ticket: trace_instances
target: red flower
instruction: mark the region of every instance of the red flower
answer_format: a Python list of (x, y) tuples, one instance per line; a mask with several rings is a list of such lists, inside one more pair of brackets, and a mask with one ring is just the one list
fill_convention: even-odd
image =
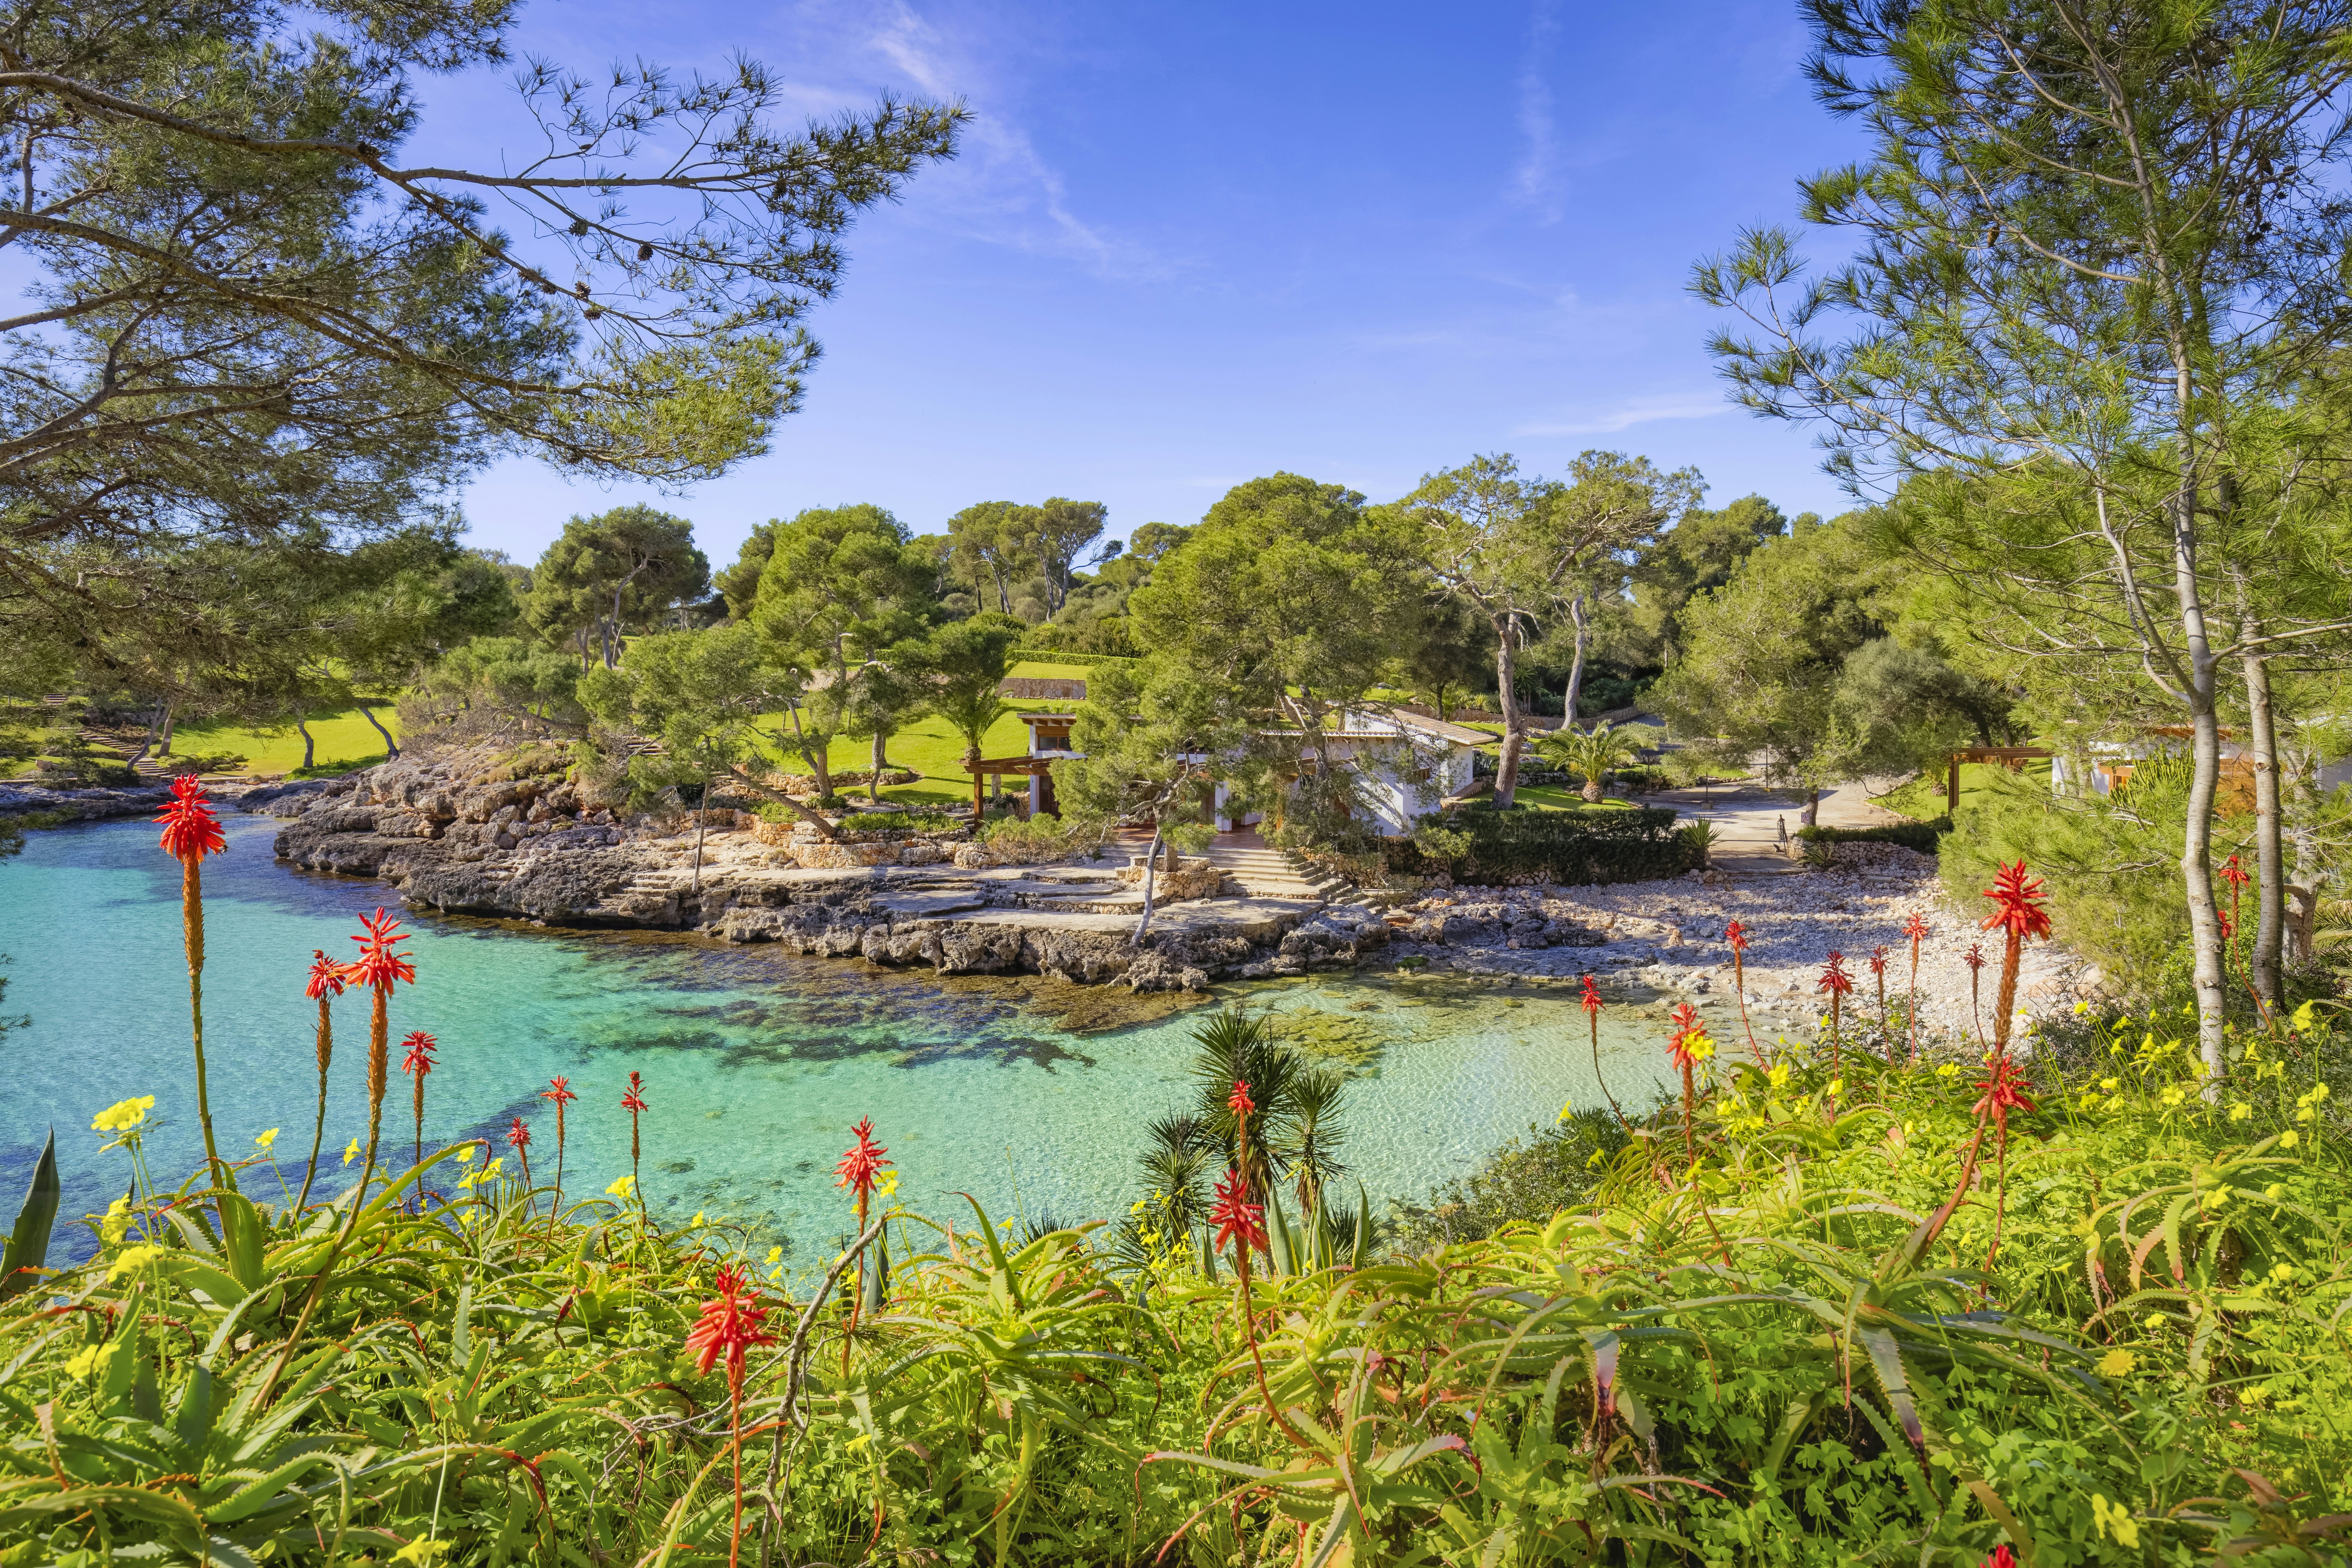
[(1593, 976), (1588, 973), (1581, 977), (1580, 1006), (1590, 1015), (1597, 1015), (1603, 1009), (1603, 1000), (1596, 986)]
[(2237, 855), (2231, 854), (2220, 868), (2219, 874), (2232, 886), (2233, 889), (2241, 889), (2252, 880), (2251, 875), (2242, 868)]
[(1853, 976), (1844, 969), (1842, 951), (1832, 950), (1828, 955), (1827, 962), (1817, 983), (1817, 989), (1824, 994), (1839, 996), (1852, 993), (1853, 986)]
[(1676, 1027), (1669, 1041), (1670, 1057), (1677, 1069), (1687, 1072), (1696, 1067), (1700, 1058), (1690, 1048), (1694, 1041), (1704, 1041), (1706, 1037), (1706, 1026), (1693, 1006), (1686, 1002), (1677, 1005), (1670, 1016), (1670, 1020)]
[(1236, 1079), (1234, 1083), (1233, 1089), (1226, 1101), (1227, 1109), (1240, 1118), (1255, 1113), (1257, 1108), (1251, 1097), (1244, 1082)]
[(629, 1076), (628, 1085), (621, 1100), (622, 1107), (635, 1114), (646, 1110), (647, 1107), (641, 1098), (641, 1073), (633, 1070)]
[(1912, 911), (1907, 917), (1901, 933), (1915, 943), (1930, 935), (1930, 929), (1919, 911)]
[(388, 992), (394, 981), (414, 984), (415, 975), (410, 953), (394, 951), (398, 943), (407, 940), (407, 934), (399, 931), (400, 921), (380, 908), (373, 914), (360, 917), (366, 934), (351, 938), (362, 945), (361, 956), (343, 970), (347, 983)]
[(568, 1079), (559, 1076), (551, 1079), (551, 1089), (540, 1092), (539, 1098), (556, 1102), (560, 1110), (565, 1104), (578, 1098), (577, 1094), (568, 1089)]
[(164, 827), (158, 842), (166, 854), (191, 865), (205, 855), (225, 852), (225, 836), (203, 787), (194, 778), (184, 774), (175, 778), (171, 785), (174, 799), (154, 821)]
[(1975, 1085), (1984, 1092), (1972, 1110), (1979, 1118), (1990, 1116), (2000, 1128), (2004, 1138), (2009, 1112), (2013, 1110), (2036, 1110), (2035, 1102), (2022, 1092), (2013, 1061), (2004, 1054), (1996, 1057), (1991, 1065), (1990, 1077)]
[(2011, 1548), (2005, 1542), (1997, 1546), (1994, 1550), (1980, 1564), (1980, 1568), (2018, 1568), (2018, 1561)]
[(519, 1152), (527, 1151), (530, 1142), (530, 1130), (519, 1116), (512, 1119), (505, 1138), (509, 1145)]
[(750, 1291), (743, 1269), (722, 1266), (715, 1279), (716, 1296), (702, 1304), (698, 1320), (685, 1341), (688, 1351), (698, 1355), (698, 1373), (707, 1374), (716, 1361), (725, 1356), (730, 1386), (740, 1384), (745, 1355), (750, 1349), (777, 1342), (762, 1328), (766, 1313)]
[(1979, 971), (1988, 961), (1982, 951), (1980, 943), (1973, 943), (1962, 957), (1962, 962), (1973, 971)]
[(435, 1037), (425, 1031), (415, 1031), (405, 1037), (402, 1043), (407, 1048), (403, 1066), (403, 1072), (420, 1076), (434, 1070), (433, 1052), (438, 1047)]
[(1874, 973), (1883, 975), (1886, 966), (1886, 958), (1889, 949), (1882, 944), (1874, 947), (1868, 962)]
[(1999, 867), (1993, 887), (1985, 890), (1985, 896), (1995, 900), (1997, 908), (1982, 921), (1982, 930), (2002, 929), (2017, 938), (2048, 938), (2053, 926), (2043, 904), (2046, 899), (2042, 880), (2027, 877), (2022, 859), (2014, 865)]
[(2234, 937), (2235, 921), (2231, 912), (2227, 910), (2217, 911), (2221, 935), (2226, 942)]
[(1727, 922), (1725, 931), (1725, 938), (1736, 954), (1743, 954), (1748, 948), (1747, 930), (1738, 920)]
[(341, 994), (346, 987), (348, 977), (344, 967), (328, 959), (321, 950), (314, 950), (314, 959), (305, 988), (305, 996), (316, 1000)]
[(871, 1137), (872, 1124), (869, 1117), (862, 1119), (853, 1129), (857, 1143), (844, 1154), (836, 1166), (836, 1186), (850, 1186), (860, 1206), (866, 1203), (881, 1171), (892, 1163), (884, 1158), (887, 1149), (874, 1142)]
[(1267, 1248), (1263, 1205), (1247, 1201), (1239, 1171), (1231, 1170), (1217, 1184), (1209, 1223), (1217, 1228), (1213, 1247), (1221, 1251), (1237, 1238), (1243, 1250)]

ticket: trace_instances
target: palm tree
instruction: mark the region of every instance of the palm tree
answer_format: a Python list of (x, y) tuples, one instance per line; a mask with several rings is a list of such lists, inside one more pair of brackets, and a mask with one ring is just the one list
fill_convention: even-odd
[(1338, 1122), (1345, 1078), (1337, 1071), (1322, 1068), (1301, 1072), (1292, 1079), (1275, 1148), (1287, 1162), (1301, 1215), (1310, 1221), (1323, 1209), (1328, 1184), (1349, 1168), (1335, 1156), (1345, 1137)]
[(987, 731), (1012, 708), (1000, 697), (1000, 689), (1014, 661), (1012, 654), (1027, 627), (1009, 616), (985, 613), (940, 627), (920, 643), (903, 644), (892, 653), (917, 680), (929, 683), (924, 706), (947, 721), (965, 742), (963, 763), (972, 778), (972, 823), (977, 831), (983, 817), (982, 780), (978, 768)]
[(1635, 742), (1603, 721), (1589, 731), (1577, 731), (1572, 722), (1537, 742), (1538, 752), (1559, 765), (1572, 769), (1583, 776), (1582, 797), (1587, 803), (1599, 804), (1603, 798), (1602, 778), (1613, 769), (1638, 760), (1640, 749)]

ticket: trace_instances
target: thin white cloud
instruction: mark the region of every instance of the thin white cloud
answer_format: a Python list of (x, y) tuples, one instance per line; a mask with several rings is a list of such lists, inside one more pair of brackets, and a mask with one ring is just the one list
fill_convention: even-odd
[(1706, 418), (1734, 411), (1735, 405), (1721, 393), (1676, 395), (1633, 400), (1615, 407), (1565, 420), (1523, 424), (1513, 428), (1513, 435), (1544, 437), (1616, 434), (1638, 425), (1666, 420)]
[(1530, 12), (1527, 46), (1517, 80), (1517, 123), (1525, 145), (1510, 183), (1510, 195), (1517, 203), (1538, 209), (1546, 223), (1560, 217), (1559, 158), (1552, 95), (1546, 75), (1552, 42), (1559, 31), (1557, 0), (1537, 0)]
[(1162, 277), (1173, 268), (1149, 248), (1087, 221), (1074, 210), (1064, 177), (1039, 151), (1013, 111), (1015, 94), (998, 62), (982, 59), (901, 0), (887, 8), (882, 25), (869, 32), (866, 43), (921, 92), (936, 98), (964, 98), (975, 110), (958, 171), (941, 183), (930, 210), (947, 216), (973, 237), (1035, 253), (1065, 256), (1106, 277)]

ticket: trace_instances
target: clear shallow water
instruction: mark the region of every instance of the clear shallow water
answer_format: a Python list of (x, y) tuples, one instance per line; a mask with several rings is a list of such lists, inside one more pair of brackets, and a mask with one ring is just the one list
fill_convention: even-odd
[[(582, 1097), (568, 1110), (567, 1190), (595, 1194), (628, 1168), (628, 1119), (616, 1101), (630, 1069), (646, 1077), (644, 1184), (657, 1212), (751, 1219), (803, 1257), (840, 1237), (848, 1215), (831, 1172), (855, 1120), (868, 1113), (901, 1169), (900, 1201), (940, 1213), (967, 1189), (996, 1213), (1047, 1211), (1064, 1220), (1116, 1215), (1130, 1199), (1143, 1123), (1186, 1102), (1193, 1012), (1098, 1033), (1070, 1033), (1008, 983), (951, 984), (847, 962), (639, 933), (588, 934), (408, 915), (419, 982), (393, 999), (393, 1037), (429, 1029), (442, 1048), (426, 1092), (426, 1144), (500, 1134), (515, 1114), (531, 1123), (535, 1173), (552, 1171), (556, 1119), (536, 1092), (561, 1073)], [(158, 1097), (152, 1167), (169, 1184), (198, 1162), (176, 864), (157, 851), (153, 828), (136, 820), (39, 833), (0, 868), (0, 952), (11, 955), (4, 1011), (32, 1022), (0, 1037), (0, 1224), (12, 1215), (48, 1126), (57, 1127), (68, 1217), (100, 1209), (129, 1183), (125, 1155), (99, 1155), (92, 1114), (132, 1094)], [(1376, 1204), (1420, 1195), (1567, 1102), (1599, 1104), (1585, 1024), (1569, 989), (1491, 986), (1442, 977), (1334, 975), (1219, 989), (1218, 998), (1269, 1010), (1299, 1043), (1359, 1069), (1345, 1105), (1348, 1160)], [(255, 1134), (275, 1125), (289, 1181), (299, 1182), (316, 1098), (313, 1005), (301, 994), (313, 948), (349, 957), (359, 914), (395, 900), (382, 884), (287, 871), (270, 858), (276, 821), (230, 816), (228, 853), (206, 861), (205, 1020), (215, 1124), (225, 1157), (250, 1153)], [(337, 1004), (322, 1183), (340, 1189), (341, 1147), (363, 1129), (367, 1001), (355, 994)], [(1659, 1026), (1614, 1007), (1601, 1035), (1611, 1087), (1629, 1106), (1666, 1087)], [(409, 1088), (395, 1058), (383, 1137), (396, 1155), (412, 1134)], [(266, 1169), (242, 1178), (257, 1199), (278, 1195)]]

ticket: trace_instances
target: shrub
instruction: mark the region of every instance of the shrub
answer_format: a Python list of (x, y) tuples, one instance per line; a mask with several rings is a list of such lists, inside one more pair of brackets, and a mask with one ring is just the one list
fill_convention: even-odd
[(1951, 817), (1942, 816), (1930, 821), (1885, 824), (1864, 827), (1808, 826), (1799, 828), (1799, 839), (1827, 844), (1857, 843), (1889, 843), (1929, 855), (1937, 854), (1944, 836), (1954, 830)]
[(963, 826), (963, 822), (936, 814), (919, 814), (887, 811), (871, 811), (853, 814), (842, 819), (839, 826), (853, 832), (903, 832), (933, 834), (952, 831)]
[[(1391, 868), (1410, 875), (1447, 874), (1461, 882), (1492, 884), (1542, 881), (1583, 884), (1655, 879), (1682, 874), (1695, 865), (1693, 846), (1677, 829), (1675, 812), (1661, 808), (1591, 807), (1560, 811), (1500, 810), (1474, 804), (1445, 815), (1434, 826), (1445, 837), (1438, 840), (1425, 828), (1412, 840), (1394, 843), (1387, 850)], [(1451, 850), (1455, 840), (1466, 841), (1459, 851)]]

